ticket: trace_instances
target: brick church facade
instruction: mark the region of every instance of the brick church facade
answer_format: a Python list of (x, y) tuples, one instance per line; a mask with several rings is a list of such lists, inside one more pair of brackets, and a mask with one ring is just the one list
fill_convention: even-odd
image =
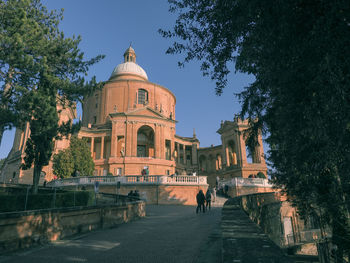
[[(116, 176), (133, 175), (141, 175), (142, 170), (147, 170), (151, 175), (194, 174), (207, 175), (209, 182), (213, 183), (216, 177), (245, 177), (262, 171), (265, 175), (267, 171), (261, 137), (259, 137), (259, 145), (252, 151), (252, 161), (248, 162), (244, 136), (244, 130), (248, 128), (248, 121), (243, 121), (236, 117), (231, 121), (224, 121), (217, 132), (221, 135), (222, 145), (203, 148), (199, 147), (200, 143), (195, 134), (191, 137), (184, 137), (176, 134), (176, 96), (169, 90), (163, 86), (150, 82), (146, 73), (136, 62), (136, 55), (133, 48), (129, 47), (124, 54), (124, 62), (116, 67), (102, 89), (97, 91), (83, 102), (83, 110), (82, 127), (76, 136), (87, 139), (95, 165), (94, 176), (112, 175)], [(24, 157), (24, 147), (27, 139), (30, 135), (29, 126), (23, 131), (17, 129), (13, 147), (2, 169), (1, 180), (7, 182), (31, 183), (32, 170), (23, 171), (18, 168)], [(60, 112), (60, 119), (64, 120), (77, 117), (75, 111), (71, 109), (66, 109)], [(55, 141), (55, 153), (69, 146), (69, 140)], [(53, 177), (51, 164), (43, 169), (43, 179), (51, 180)]]

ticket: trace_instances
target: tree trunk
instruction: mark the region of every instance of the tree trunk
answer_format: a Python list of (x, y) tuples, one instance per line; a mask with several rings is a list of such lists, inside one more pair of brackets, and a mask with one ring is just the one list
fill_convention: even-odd
[(318, 258), (320, 263), (330, 263), (329, 244), (327, 240), (323, 240), (323, 242), (317, 243)]
[(42, 166), (34, 164), (36, 165), (34, 165), (33, 178), (33, 194), (37, 194), (38, 190), (39, 183), (41, 171), (42, 171)]

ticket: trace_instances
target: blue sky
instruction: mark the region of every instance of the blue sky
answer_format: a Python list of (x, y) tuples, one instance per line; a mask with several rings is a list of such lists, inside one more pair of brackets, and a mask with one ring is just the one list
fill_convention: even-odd
[[(62, 0), (58, 1), (46, 0), (42, 3), (49, 9), (59, 9), (64, 8), (64, 18), (60, 25), (60, 29), (64, 32), (67, 37), (81, 35), (82, 39), (80, 47), (85, 54), (87, 59), (102, 53), (107, 57), (89, 70), (89, 77), (96, 75), (97, 80), (103, 81), (108, 79), (115, 66), (123, 62), (123, 54), (131, 42), (137, 56), (137, 62), (146, 72), (150, 81), (164, 86), (173, 92), (177, 98), (176, 111), (176, 118), (179, 122), (176, 127), (176, 133), (181, 136), (192, 136), (194, 127), (201, 147), (221, 144), (220, 137), (216, 132), (219, 127), (221, 120), (233, 120), (234, 114), (240, 112), (240, 105), (233, 93), (239, 93), (243, 88), (254, 80), (252, 76), (241, 74), (230, 74), (228, 86), (221, 97), (215, 95), (215, 83), (208, 78), (201, 75), (199, 62), (193, 62), (186, 64), (184, 68), (179, 68), (176, 63), (183, 58), (178, 55), (166, 55), (165, 51), (171, 44), (171, 40), (162, 38), (157, 32), (159, 28), (170, 29), (175, 22), (176, 16), (168, 12), (169, 7), (167, 1), (121, 0), (116, 1), (106, 0), (95, 1), (91, 0)], [(0, 148), (0, 158), (5, 158), (12, 147), (14, 130), (5, 132)]]

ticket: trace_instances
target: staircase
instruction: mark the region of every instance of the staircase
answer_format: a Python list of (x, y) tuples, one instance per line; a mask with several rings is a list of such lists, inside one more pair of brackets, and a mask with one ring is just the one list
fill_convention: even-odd
[(229, 199), (220, 195), (216, 195), (216, 199), (214, 203), (214, 199), (212, 199), (211, 206), (214, 207), (223, 207), (224, 203)]

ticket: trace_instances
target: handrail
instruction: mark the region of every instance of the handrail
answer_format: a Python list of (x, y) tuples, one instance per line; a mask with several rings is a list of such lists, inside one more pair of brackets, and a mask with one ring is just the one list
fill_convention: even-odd
[(115, 185), (119, 182), (122, 184), (153, 184), (176, 185), (198, 185), (207, 184), (207, 176), (174, 176), (152, 175), (147, 175), (143, 176), (135, 175), (129, 175), (127, 176), (99, 176), (77, 177), (67, 178), (54, 180), (47, 183), (47, 186), (52, 187), (72, 186), (85, 185), (93, 185), (97, 182), (104, 185)]

